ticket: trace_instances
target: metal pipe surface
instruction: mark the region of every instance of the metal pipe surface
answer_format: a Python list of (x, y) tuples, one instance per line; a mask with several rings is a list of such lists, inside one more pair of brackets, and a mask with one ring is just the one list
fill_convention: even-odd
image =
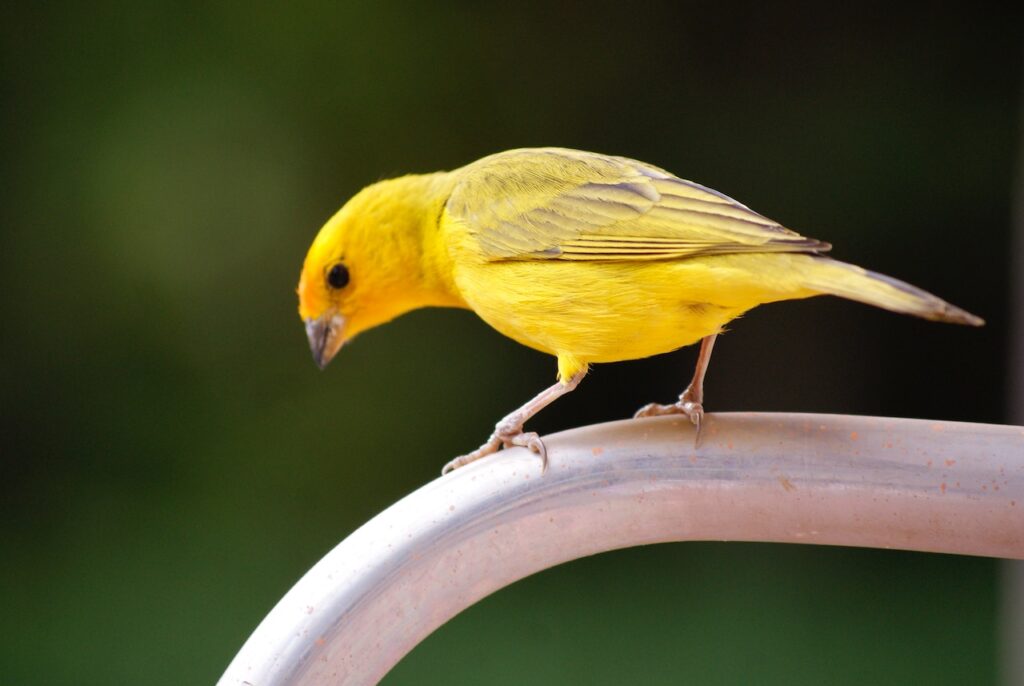
[(672, 541), (723, 540), (828, 544), (1018, 558), (1024, 558), (1024, 427), (833, 415), (727, 413), (706, 415), (700, 447), (694, 447), (694, 428), (683, 419), (670, 417), (622, 421), (576, 429), (545, 437), (550, 466), (542, 475), (539, 457), (523, 449), (506, 450), (424, 485), (359, 528), (317, 563), (283, 598), (252, 634), (218, 683), (225, 686), (375, 684), (420, 641), (466, 607), (521, 578), (566, 561), (619, 548)]

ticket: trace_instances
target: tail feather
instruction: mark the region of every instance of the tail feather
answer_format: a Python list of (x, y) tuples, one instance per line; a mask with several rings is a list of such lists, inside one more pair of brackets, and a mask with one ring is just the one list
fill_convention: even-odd
[(933, 320), (975, 326), (983, 326), (984, 320), (953, 305), (921, 289), (894, 278), (825, 257), (812, 257), (813, 265), (807, 272), (804, 281), (806, 287), (821, 293), (831, 294), (897, 312)]

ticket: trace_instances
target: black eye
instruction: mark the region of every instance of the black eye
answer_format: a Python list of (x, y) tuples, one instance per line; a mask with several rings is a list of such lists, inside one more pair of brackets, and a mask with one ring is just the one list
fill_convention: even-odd
[(350, 276), (347, 268), (343, 264), (339, 263), (332, 266), (327, 275), (327, 281), (330, 286), (335, 289), (343, 289), (349, 282)]

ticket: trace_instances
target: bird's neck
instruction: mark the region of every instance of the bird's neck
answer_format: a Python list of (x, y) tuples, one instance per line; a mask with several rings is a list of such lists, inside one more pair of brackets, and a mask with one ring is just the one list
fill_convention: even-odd
[(357, 242), (361, 245), (373, 247), (363, 257), (364, 263), (374, 275), (372, 286), (362, 297), (362, 306), (349, 325), (353, 334), (377, 326), (414, 309), (436, 306), (467, 307), (454, 285), (450, 262), (438, 224), (454, 181), (449, 174), (443, 172), (427, 175), (412, 175), (379, 182), (364, 189), (341, 212), (359, 218), (350, 225), (350, 231), (366, 233)]
[(444, 171), (432, 174), (412, 175), (381, 182), (383, 194), (389, 198), (388, 218), (380, 224), (384, 239), (401, 248), (403, 268), (403, 285), (408, 291), (406, 295), (415, 307), (434, 306), (466, 307), (454, 284), (448, 251), (440, 229), (440, 221), (447, 201), (455, 182), (451, 174)]

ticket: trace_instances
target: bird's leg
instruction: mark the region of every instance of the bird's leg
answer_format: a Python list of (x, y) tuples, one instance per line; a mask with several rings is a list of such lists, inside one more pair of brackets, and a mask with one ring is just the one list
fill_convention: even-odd
[(713, 334), (702, 339), (695, 370), (693, 378), (676, 403), (665, 405), (653, 403), (646, 405), (635, 413), (635, 418), (673, 414), (685, 414), (697, 428), (697, 435), (699, 441), (701, 422), (704, 414), (703, 405), (703, 384), (705, 375), (711, 356), (717, 334)]
[(586, 373), (585, 369), (572, 376), (567, 382), (559, 381), (498, 422), (490, 438), (481, 446), (472, 452), (454, 459), (447, 463), (442, 470), (444, 474), (498, 451), (502, 447), (522, 446), (527, 448), (541, 456), (544, 469), (547, 465), (546, 448), (536, 432), (523, 432), (524, 423), (558, 398), (570, 392), (576, 388)]

